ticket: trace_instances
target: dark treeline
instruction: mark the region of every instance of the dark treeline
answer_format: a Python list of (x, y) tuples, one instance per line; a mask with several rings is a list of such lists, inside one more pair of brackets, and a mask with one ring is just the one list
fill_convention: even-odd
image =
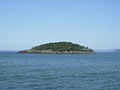
[(34, 47), (31, 49), (38, 50), (49, 50), (62, 52), (66, 51), (70, 52), (68, 51), (84, 51), (82, 52), (88, 51), (92, 51), (94, 50), (87, 48), (89, 47), (82, 46), (78, 44), (74, 44), (70, 42), (57, 42), (55, 43), (51, 43), (43, 44), (39, 46)]

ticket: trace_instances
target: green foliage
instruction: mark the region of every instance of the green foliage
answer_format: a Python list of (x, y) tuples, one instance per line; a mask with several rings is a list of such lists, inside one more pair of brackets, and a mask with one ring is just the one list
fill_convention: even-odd
[(56, 43), (51, 43), (43, 44), (39, 46), (34, 47), (31, 49), (38, 50), (42, 51), (47, 50), (60, 52), (69, 51), (67, 52), (72, 51), (82, 51), (80, 52), (84, 51), (82, 52), (88, 51), (92, 51), (94, 50), (87, 48), (89, 47), (82, 46), (78, 44), (74, 44), (70, 42), (54, 42)]

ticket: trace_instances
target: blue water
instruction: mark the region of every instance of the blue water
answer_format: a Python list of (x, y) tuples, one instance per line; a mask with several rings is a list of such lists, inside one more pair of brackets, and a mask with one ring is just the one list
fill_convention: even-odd
[(0, 53), (0, 90), (120, 90), (120, 53), (106, 53), (88, 54), (28, 54), (8, 53)]

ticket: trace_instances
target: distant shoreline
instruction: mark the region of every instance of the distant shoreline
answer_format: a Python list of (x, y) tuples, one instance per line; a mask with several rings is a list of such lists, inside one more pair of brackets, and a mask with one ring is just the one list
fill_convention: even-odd
[(35, 50), (29, 49), (31, 50), (25, 50), (17, 52), (20, 53), (36, 53), (49, 54), (94, 54), (96, 52), (92, 51), (94, 52), (90, 52), (86, 51), (87, 52), (83, 51), (85, 52), (77, 51), (68, 51), (70, 52), (66, 51), (62, 52), (54, 51), (43, 51)]

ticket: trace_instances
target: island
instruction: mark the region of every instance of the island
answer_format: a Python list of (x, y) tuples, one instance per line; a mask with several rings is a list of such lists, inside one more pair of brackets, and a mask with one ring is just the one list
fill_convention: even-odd
[(43, 53), (58, 54), (63, 54), (61, 53), (66, 54), (92, 54), (96, 52), (91, 49), (85, 46), (77, 44), (75, 44), (71, 42), (55, 42), (53, 43), (48, 43), (33, 47), (31, 49), (19, 51), (19, 53)]

